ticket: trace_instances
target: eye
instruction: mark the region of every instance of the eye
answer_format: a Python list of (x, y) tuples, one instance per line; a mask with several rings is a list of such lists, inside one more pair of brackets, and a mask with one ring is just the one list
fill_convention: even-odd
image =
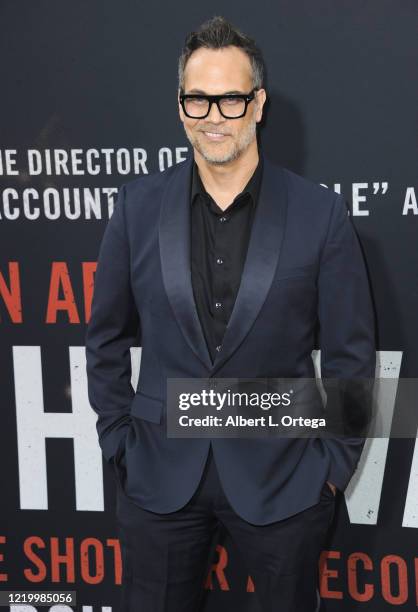
[(202, 105), (207, 103), (207, 101), (206, 99), (202, 97), (203, 98), (197, 97), (199, 98), (193, 98), (189, 100), (194, 104), (198, 105)]
[(226, 97), (221, 99), (221, 103), (226, 105), (229, 106), (234, 106), (241, 103), (243, 101), (239, 98), (232, 98)]

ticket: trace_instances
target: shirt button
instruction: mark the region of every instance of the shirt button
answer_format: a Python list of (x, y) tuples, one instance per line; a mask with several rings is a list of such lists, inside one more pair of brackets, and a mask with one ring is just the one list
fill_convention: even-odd
[(224, 260), (221, 258), (217, 258), (216, 261), (217, 264), (222, 264)]
[(222, 303), (220, 302), (216, 302), (215, 305), (216, 308), (220, 308), (222, 307)]
[(225, 216), (221, 216), (219, 219), (220, 222), (225, 222), (227, 219), (227, 217)]
[(218, 351), (218, 353), (221, 349), (222, 345), (218, 345), (217, 347), (216, 345), (216, 351)]

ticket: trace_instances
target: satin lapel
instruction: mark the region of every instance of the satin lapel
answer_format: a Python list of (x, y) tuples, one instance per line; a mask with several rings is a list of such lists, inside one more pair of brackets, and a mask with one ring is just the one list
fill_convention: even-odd
[(287, 208), (287, 195), (282, 168), (264, 157), (263, 179), (252, 227), (240, 285), (232, 313), (228, 323), (222, 343), (222, 348), (212, 363), (198, 315), (194, 298), (191, 276), (190, 204), (189, 199), (193, 156), (186, 161), (178, 165), (169, 182), (163, 196), (159, 225), (159, 243), (163, 280), (167, 296), (184, 337), (194, 352), (213, 375), (225, 362), (239, 346), (252, 326), (263, 304), (271, 285), (281, 249), (283, 239)]
[(282, 244), (287, 210), (287, 192), (282, 168), (272, 162), (264, 156), (264, 166), (262, 183), (249, 241), (248, 248), (240, 285), (232, 312), (223, 338), (221, 351), (217, 354), (211, 372), (211, 377), (217, 371), (240, 345), (252, 326), (265, 300), (271, 285), (278, 262)]
[(210, 371), (213, 365), (200, 322), (195, 303), (191, 277), (191, 238), (190, 227), (191, 219), (189, 202), (193, 156), (187, 160), (179, 164), (169, 182), (163, 196), (159, 224), (159, 244), (163, 281), (168, 298), (180, 328), (187, 342), (197, 356)]

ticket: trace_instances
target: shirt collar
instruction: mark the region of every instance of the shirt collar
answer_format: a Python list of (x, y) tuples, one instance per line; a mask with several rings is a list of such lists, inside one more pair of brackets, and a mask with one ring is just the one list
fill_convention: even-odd
[[(253, 207), (254, 209), (257, 205), (260, 189), (263, 171), (263, 157), (260, 151), (259, 154), (259, 160), (255, 170), (241, 193), (237, 195), (234, 201), (246, 193), (250, 194)], [(209, 196), (205, 189), (199, 174), (198, 167), (195, 161), (193, 161), (191, 192), (190, 202), (193, 204), (197, 195), (199, 194)]]

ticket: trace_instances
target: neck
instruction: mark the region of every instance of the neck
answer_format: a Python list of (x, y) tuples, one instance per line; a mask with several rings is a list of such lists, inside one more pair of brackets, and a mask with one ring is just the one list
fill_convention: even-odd
[(194, 148), (194, 157), (199, 170), (199, 175), (206, 190), (215, 200), (219, 206), (227, 205), (233, 200), (235, 196), (241, 192), (254, 172), (259, 160), (258, 146), (255, 138), (252, 144), (236, 159), (230, 162), (218, 165), (209, 163)]

